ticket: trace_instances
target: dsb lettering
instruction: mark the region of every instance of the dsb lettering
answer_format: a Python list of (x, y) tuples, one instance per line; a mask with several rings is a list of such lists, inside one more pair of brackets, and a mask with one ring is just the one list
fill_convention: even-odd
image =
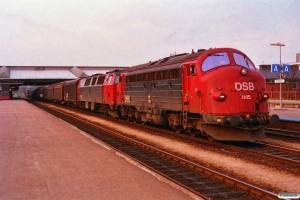
[(254, 84), (251, 82), (245, 82), (241, 83), (239, 82), (235, 82), (235, 89), (238, 91), (243, 90), (247, 91), (245, 90), (254, 90)]

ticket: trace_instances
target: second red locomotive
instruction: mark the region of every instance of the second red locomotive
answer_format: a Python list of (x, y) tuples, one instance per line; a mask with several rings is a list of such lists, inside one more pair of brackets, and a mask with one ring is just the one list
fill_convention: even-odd
[[(215, 48), (196, 52), (177, 55), (131, 67), (123, 71), (116, 71), (110, 72), (105, 75), (95, 75), (72, 82), (76, 85), (76, 100), (72, 100), (74, 105), (83, 108), (106, 113), (129, 120), (143, 123), (147, 122), (172, 127), (176, 132), (185, 131), (194, 136), (198, 134), (206, 135), (209, 139), (247, 141), (265, 138), (264, 131), (265, 124), (271, 123), (277, 123), (280, 118), (276, 115), (269, 116), (265, 78), (258, 72), (250, 59), (241, 51), (231, 48)], [(69, 103), (70, 99), (64, 94), (64, 103)]]

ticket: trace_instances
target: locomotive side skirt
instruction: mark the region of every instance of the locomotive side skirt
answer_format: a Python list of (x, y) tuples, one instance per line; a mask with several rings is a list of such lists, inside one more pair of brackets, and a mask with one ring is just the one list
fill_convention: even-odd
[[(164, 125), (168, 125), (167, 119), (162, 115), (163, 112), (181, 110), (182, 106), (182, 88), (181, 79), (171, 79), (167, 80), (159, 80), (143, 82), (134, 82), (126, 84), (125, 89), (125, 94), (124, 105), (133, 109), (138, 112), (141, 117), (140, 121), (147, 122)], [(132, 115), (136, 116), (137, 114)]]

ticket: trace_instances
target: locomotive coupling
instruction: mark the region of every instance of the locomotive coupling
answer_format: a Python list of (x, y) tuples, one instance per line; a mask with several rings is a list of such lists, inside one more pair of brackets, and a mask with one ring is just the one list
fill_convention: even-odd
[(228, 118), (227, 119), (228, 122), (234, 127), (238, 127), (242, 122), (242, 118), (238, 115), (233, 115), (232, 117)]

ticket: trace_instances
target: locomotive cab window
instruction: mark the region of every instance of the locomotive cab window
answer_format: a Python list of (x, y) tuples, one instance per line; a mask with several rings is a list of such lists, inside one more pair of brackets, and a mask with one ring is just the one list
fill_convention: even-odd
[(97, 85), (99, 85), (103, 84), (105, 76), (99, 76), (97, 81)]
[(196, 76), (196, 68), (194, 64), (190, 66), (191, 74), (192, 76)]
[(97, 77), (93, 77), (92, 82), (91, 86), (92, 85), (95, 85)]
[(205, 72), (214, 68), (218, 68), (217, 67), (226, 65), (230, 64), (230, 61), (227, 53), (225, 52), (217, 52), (219, 53), (209, 54), (208, 54), (206, 59), (203, 61), (202, 66), (202, 70)]
[(190, 66), (186, 67), (186, 76), (190, 76), (191, 72)]
[(191, 65), (186, 68), (187, 70), (187, 74), (186, 72), (187, 76), (196, 76), (196, 68), (194, 64)]
[(110, 75), (107, 82), (108, 84), (111, 83), (113, 76), (114, 75)]
[(254, 69), (255, 69), (255, 68), (252, 62), (244, 55), (242, 55), (238, 53), (233, 53), (233, 56), (236, 64), (247, 68)]
[(115, 82), (116, 84), (119, 83), (120, 76), (118, 74), (115, 78)]
[(89, 86), (91, 81), (90, 77), (89, 79), (86, 79), (84, 86)]

